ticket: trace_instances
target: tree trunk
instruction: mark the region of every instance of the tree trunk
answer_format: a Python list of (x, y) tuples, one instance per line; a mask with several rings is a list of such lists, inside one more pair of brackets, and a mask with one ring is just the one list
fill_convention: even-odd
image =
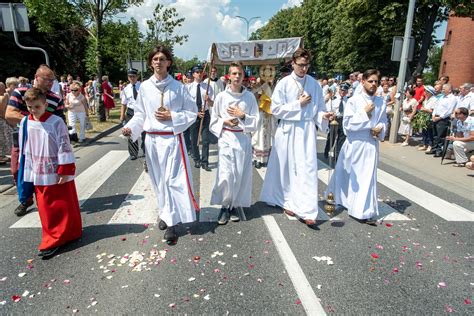
[(424, 29), (425, 30), (420, 51), (420, 54), (418, 62), (410, 80), (413, 81), (415, 77), (421, 74), (426, 64), (428, 57), (428, 53), (432, 43), (432, 35), (438, 14), (439, 9), (439, 5), (435, 4), (432, 7), (428, 18), (425, 22)]

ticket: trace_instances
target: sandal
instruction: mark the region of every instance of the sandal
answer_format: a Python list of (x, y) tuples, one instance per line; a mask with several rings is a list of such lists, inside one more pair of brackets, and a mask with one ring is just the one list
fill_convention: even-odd
[(452, 167), (465, 167), (465, 163), (456, 163), (452, 165), (454, 166)]

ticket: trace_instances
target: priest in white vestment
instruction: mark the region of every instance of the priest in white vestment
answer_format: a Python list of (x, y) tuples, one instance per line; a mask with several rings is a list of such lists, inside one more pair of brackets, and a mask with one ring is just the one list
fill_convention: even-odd
[(275, 140), (271, 153), (260, 199), (268, 204), (281, 206), (288, 216), (297, 216), (310, 226), (315, 225), (318, 211), (317, 135), (316, 124), (325, 132), (328, 127), (328, 120), (332, 113), (326, 112), (322, 90), (319, 83), (313, 78), (306, 74), (310, 64), (310, 53), (304, 49), (298, 49), (293, 55), (292, 64), (293, 72), (278, 82), (272, 94), (271, 112), (275, 118), (280, 119), (275, 135)]
[(193, 124), (197, 116), (197, 106), (191, 100), (184, 85), (172, 78), (168, 73), (168, 69), (172, 64), (172, 56), (168, 49), (158, 45), (149, 53), (148, 62), (154, 70), (154, 75), (142, 83), (135, 105), (134, 116), (123, 128), (123, 134), (131, 137), (132, 141), (136, 141), (140, 137), (142, 131), (146, 131), (145, 146), (146, 160), (154, 191), (157, 197), (160, 221), (159, 228), (166, 231), (164, 237), (170, 245), (177, 242), (176, 224), (187, 223), (195, 221), (195, 212), (198, 208), (192, 189), (192, 176), (184, 140), (182, 133)]
[(344, 131), (347, 137), (339, 156), (334, 173), (330, 181), (329, 188), (335, 194), (336, 204), (342, 205), (348, 210), (348, 214), (360, 222), (372, 225), (376, 223), (375, 218), (378, 214), (377, 189), (377, 170), (379, 151), (379, 142), (384, 139), (387, 126), (387, 120), (386, 107), (381, 97), (375, 95), (379, 78), (379, 71), (371, 69), (364, 72), (361, 84), (363, 90), (349, 99), (344, 110), (343, 125)]
[(217, 223), (222, 225), (227, 223), (230, 215), (230, 221), (240, 221), (237, 208), (242, 207), (250, 207), (251, 203), (252, 181), (252, 149), (250, 133), (256, 131), (258, 116), (258, 107), (253, 93), (241, 86), (244, 74), (241, 64), (231, 64), (229, 68), (230, 83), (224, 92), (219, 93), (215, 99), (211, 114), (210, 131), (218, 137), (219, 159), (216, 179), (211, 198), (211, 204), (218, 204), (222, 206)]

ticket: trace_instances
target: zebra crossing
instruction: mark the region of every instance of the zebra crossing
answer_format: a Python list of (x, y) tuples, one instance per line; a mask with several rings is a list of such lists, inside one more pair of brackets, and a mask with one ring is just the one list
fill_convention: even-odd
[[(444, 200), (384, 171), (378, 169), (378, 183), (403, 196), (434, 214), (447, 221), (474, 221), (474, 213), (460, 206)], [(157, 223), (158, 217), (157, 203), (149, 176), (143, 171), (130, 190), (118, 209), (117, 208), (107, 224), (148, 224)], [(97, 192), (110, 176), (126, 162), (128, 157), (128, 152), (124, 150), (111, 150), (101, 158), (76, 177), (76, 186), (81, 206)], [(216, 222), (220, 206), (210, 205), (211, 194), (216, 175), (217, 159), (217, 149), (211, 149), (209, 164), (213, 167), (211, 172), (200, 169), (199, 189), (195, 191), (201, 210), (199, 217), (199, 222)], [(383, 201), (379, 201), (379, 219), (394, 221), (410, 221), (410, 218), (394, 209)], [(33, 211), (18, 220), (9, 228), (41, 228), (38, 211)], [(319, 162), (318, 177), (324, 184), (328, 183), (330, 168), (320, 160)], [(341, 220), (337, 216), (330, 218), (321, 208), (317, 220), (328, 221), (334, 221)], [(256, 169), (254, 176), (258, 176), (264, 179), (266, 168)], [(288, 217), (289, 220), (297, 220), (292, 217)]]

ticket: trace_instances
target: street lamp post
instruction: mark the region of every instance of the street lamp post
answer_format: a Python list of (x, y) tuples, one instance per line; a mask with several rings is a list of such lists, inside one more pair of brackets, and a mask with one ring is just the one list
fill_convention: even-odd
[(248, 19), (244, 17), (240, 16), (236, 16), (236, 17), (241, 19), (245, 21), (246, 23), (246, 28), (247, 36), (246, 38), (248, 41), (249, 37), (249, 26), (250, 22), (254, 19), (256, 19), (260, 18), (260, 16), (250, 17), (252, 18)]

